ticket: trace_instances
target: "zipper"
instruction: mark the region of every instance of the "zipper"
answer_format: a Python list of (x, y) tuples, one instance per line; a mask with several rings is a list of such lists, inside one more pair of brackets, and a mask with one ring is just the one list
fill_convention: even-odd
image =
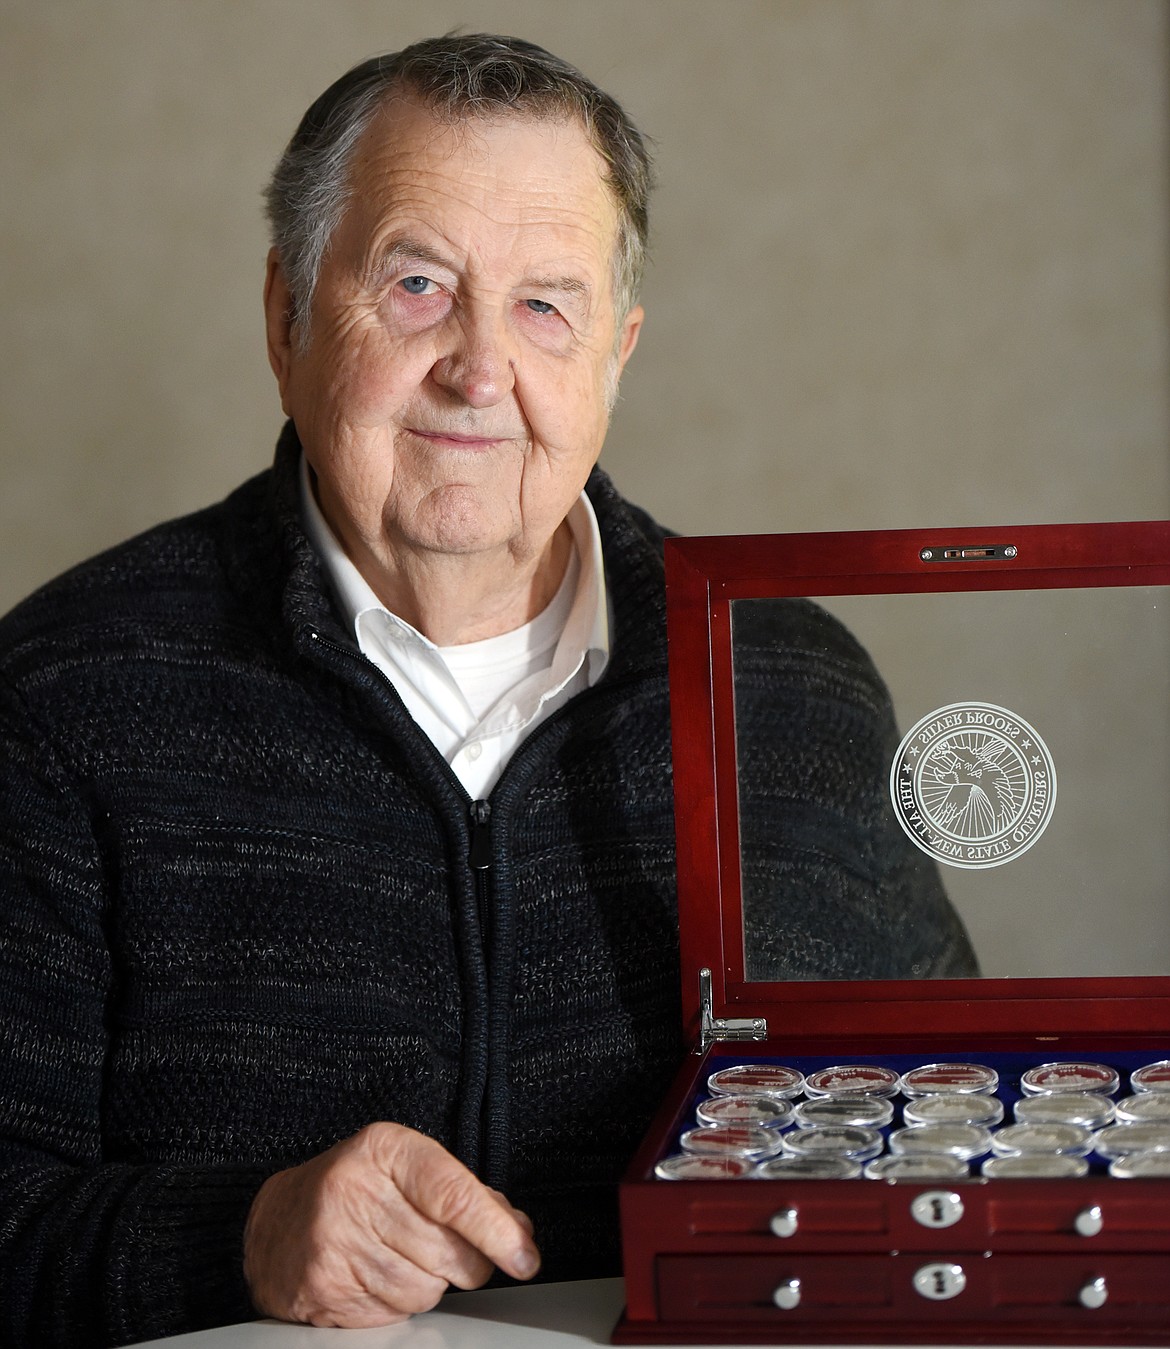
[(492, 863), (491, 844), (491, 804), (486, 800), (475, 800), (469, 805), (470, 831), (469, 864), (473, 872), (485, 962), (488, 958), (490, 922), (490, 871)]
[(488, 800), (474, 800), (469, 804), (470, 834), (468, 861), (472, 873), (484, 966), (487, 980), (486, 1069), (479, 1105), (479, 1148), (476, 1172), (485, 1183), (501, 1189), (506, 1182), (506, 1162), (500, 1151), (501, 1141), (507, 1129), (507, 1102), (500, 1099), (503, 1081), (497, 1060), (500, 1054), (500, 1008), (496, 1005), (499, 994), (492, 976), (500, 973), (493, 956), (495, 915), (492, 905), (492, 849), (491, 828), (492, 806)]
[[(474, 915), (480, 927), (481, 966), (478, 973), (470, 967), (463, 968), (470, 996), (477, 990), (482, 998), (482, 1027), (468, 1027), (463, 1056), (462, 1078), (453, 1152), (473, 1170), (479, 1172), (484, 1139), (484, 1113), (488, 1074), (490, 999), (487, 980), (490, 906), (490, 870), (492, 863), (491, 827), (491, 805), (487, 800), (468, 801), (469, 841), (467, 864), (472, 876)], [(393, 682), (361, 652), (322, 635), (310, 627), (307, 631), (313, 646), (333, 654), (352, 667), (368, 671), (393, 691)], [(455, 791), (462, 790), (455, 779)]]

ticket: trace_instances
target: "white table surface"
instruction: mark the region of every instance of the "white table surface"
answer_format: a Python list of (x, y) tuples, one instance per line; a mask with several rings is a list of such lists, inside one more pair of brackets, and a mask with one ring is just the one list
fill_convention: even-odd
[(397, 1325), (376, 1329), (349, 1330), (305, 1327), (269, 1321), (260, 1321), (148, 1342), (155, 1349), (528, 1349), (609, 1344), (610, 1334), (625, 1303), (621, 1279), (601, 1279), (450, 1294), (434, 1310)]
[(395, 1326), (366, 1330), (322, 1329), (261, 1321), (148, 1342), (155, 1349), (568, 1349), (572, 1346), (607, 1345), (625, 1301), (621, 1279), (600, 1279), (447, 1295), (436, 1309)]

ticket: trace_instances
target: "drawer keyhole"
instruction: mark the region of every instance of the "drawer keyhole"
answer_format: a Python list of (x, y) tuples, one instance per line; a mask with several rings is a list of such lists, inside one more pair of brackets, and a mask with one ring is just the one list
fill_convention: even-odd
[(910, 1206), (912, 1216), (918, 1224), (926, 1228), (939, 1229), (951, 1227), (960, 1221), (964, 1214), (964, 1205), (959, 1195), (953, 1192), (937, 1190), (939, 1191), (924, 1191), (913, 1199)]
[(967, 1282), (965, 1273), (960, 1265), (948, 1263), (938, 1263), (923, 1266), (915, 1274), (913, 1280), (915, 1290), (923, 1297), (929, 1300), (940, 1301), (952, 1299), (964, 1291)]

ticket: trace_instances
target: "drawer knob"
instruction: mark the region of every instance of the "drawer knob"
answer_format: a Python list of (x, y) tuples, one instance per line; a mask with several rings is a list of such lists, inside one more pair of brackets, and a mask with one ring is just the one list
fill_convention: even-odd
[(779, 1308), (785, 1310), (795, 1309), (799, 1305), (801, 1298), (801, 1284), (799, 1279), (794, 1277), (787, 1280), (776, 1287), (772, 1296), (773, 1303)]
[(793, 1206), (776, 1212), (771, 1218), (769, 1226), (772, 1233), (777, 1236), (786, 1238), (794, 1235), (798, 1227), (798, 1212)]
[(1101, 1206), (1093, 1205), (1079, 1212), (1074, 1221), (1074, 1226), (1077, 1233), (1085, 1237), (1093, 1237), (1099, 1235), (1103, 1229), (1104, 1223)]
[(1102, 1307), (1107, 1302), (1108, 1294), (1106, 1282), (1103, 1277), (1097, 1277), (1084, 1285), (1079, 1292), (1079, 1301), (1085, 1308), (1094, 1309)]
[(918, 1269), (913, 1278), (914, 1287), (921, 1297), (934, 1301), (942, 1301), (954, 1298), (964, 1291), (967, 1282), (965, 1273), (960, 1265), (951, 1263), (931, 1263)]

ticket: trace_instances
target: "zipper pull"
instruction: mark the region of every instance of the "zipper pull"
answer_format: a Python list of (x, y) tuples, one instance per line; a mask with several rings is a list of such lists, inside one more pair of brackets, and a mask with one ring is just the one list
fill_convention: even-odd
[(491, 833), (490, 826), (491, 806), (487, 800), (477, 800), (470, 805), (471, 829), (471, 836), (469, 860), (472, 870), (485, 871), (491, 867)]

